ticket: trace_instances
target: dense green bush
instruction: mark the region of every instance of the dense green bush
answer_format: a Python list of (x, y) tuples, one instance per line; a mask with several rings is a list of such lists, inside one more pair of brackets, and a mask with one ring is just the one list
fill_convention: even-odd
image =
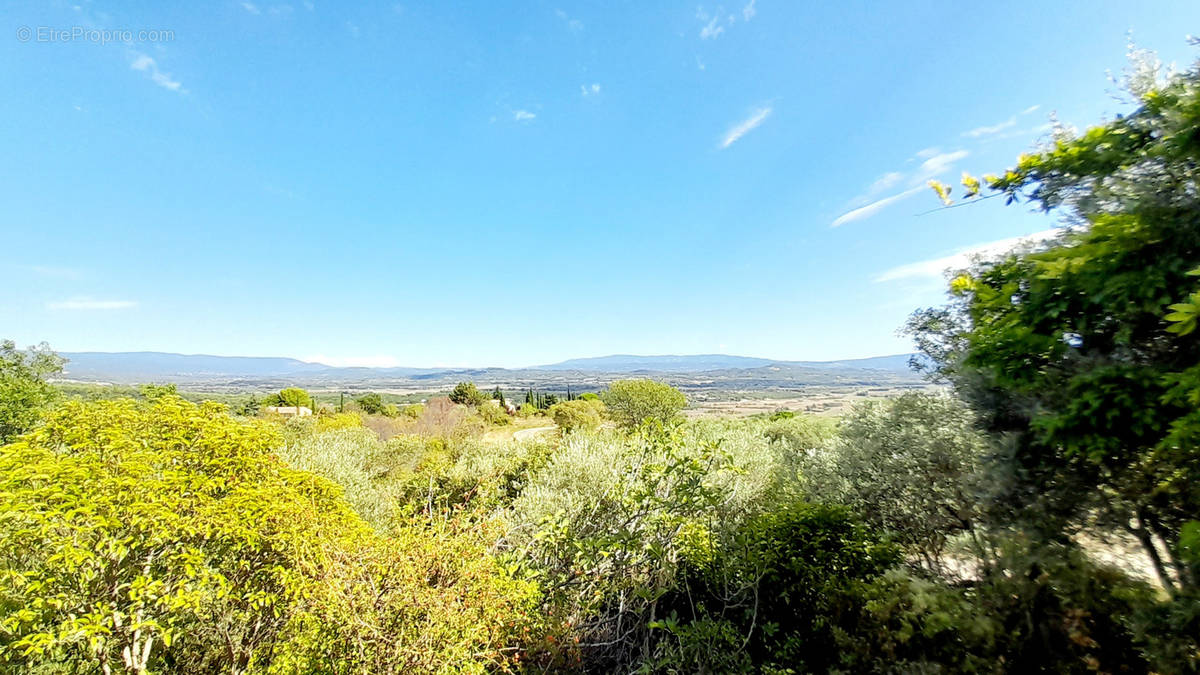
[[(384, 480), (387, 448), (374, 433), (360, 424), (298, 437), (280, 446), (278, 454), (291, 467), (325, 477), (341, 486), (346, 500), (363, 519), (377, 528), (387, 528), (396, 507), (395, 499)], [(326, 421), (318, 418), (317, 428)]]
[(557, 403), (549, 409), (549, 414), (559, 428), (565, 432), (580, 430), (588, 431), (597, 429), (603, 421), (605, 410), (604, 404), (598, 400), (586, 400), (580, 399)]
[(839, 424), (837, 437), (806, 458), (803, 464), (806, 488), (814, 499), (848, 505), (879, 530), (889, 532), (931, 570), (942, 571), (942, 555), (949, 538), (959, 533), (973, 532), (976, 526), (976, 505), (984, 492), (981, 466), (988, 447), (981, 433), (974, 428), (974, 415), (959, 402), (946, 396), (909, 393), (891, 400), (857, 404)]
[(498, 400), (494, 399), (486, 401), (476, 408), (476, 412), (481, 419), (488, 424), (496, 426), (503, 426), (511, 423), (511, 419), (505, 409), (498, 405)]
[[(125, 668), (131, 672), (244, 672), (248, 670), (342, 672), (477, 672), (506, 665), (521, 643), (517, 633), (529, 628), (532, 586), (512, 579), (485, 552), (486, 532), (449, 522), (401, 524), (388, 539), (376, 534), (353, 512), (335, 483), (283, 464), (271, 451), (282, 443), (279, 424), (237, 422), (215, 404), (196, 406), (167, 395), (149, 406), (130, 400), (64, 404), (37, 430), (0, 450), (0, 662), (13, 671), (57, 666), (62, 673)], [(334, 460), (350, 459), (348, 471), (332, 470), (342, 480), (356, 479), (354, 429), (324, 433), (353, 451), (331, 453)], [(288, 433), (298, 436), (306, 429), (298, 425)]]
[(662, 424), (667, 424), (675, 420), (687, 403), (685, 395), (673, 387), (664, 383), (648, 379), (632, 379), (612, 382), (600, 396), (607, 408), (609, 416), (620, 426), (626, 429), (634, 429), (647, 420), (655, 420)]
[(688, 553), (679, 588), (663, 599), (661, 611), (666, 616), (652, 624), (660, 640), (651, 661), (655, 669), (682, 672), (764, 671), (769, 672), (825, 672), (857, 665), (838, 645), (839, 637), (857, 631), (864, 587), (899, 561), (898, 551), (871, 534), (845, 509), (797, 502), (779, 510), (758, 515), (713, 544)]

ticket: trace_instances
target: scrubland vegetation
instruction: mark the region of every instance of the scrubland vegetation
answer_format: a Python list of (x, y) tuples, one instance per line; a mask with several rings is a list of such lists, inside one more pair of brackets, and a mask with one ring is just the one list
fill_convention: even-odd
[[(71, 401), (45, 382), (62, 364), (46, 347), (26, 353), (5, 342), (0, 359), (0, 662), (8, 672), (323, 672), (338, 673), (495, 672), (798, 673), (811, 672), (1195, 672), (1200, 666), (1200, 289), (1200, 73), (1191, 71), (1164, 83), (1142, 82), (1138, 112), (1076, 136), (1065, 133), (1003, 175), (963, 179), (968, 200), (996, 195), (1064, 213), (1075, 225), (1057, 240), (976, 264), (954, 277), (948, 306), (916, 312), (909, 327), (947, 395), (916, 393), (858, 405), (838, 421), (785, 412), (735, 420), (683, 420), (684, 395), (661, 382), (616, 381), (602, 395), (553, 400), (531, 391), (515, 416), (504, 410), (504, 395), (463, 383), (447, 396), (403, 408), (363, 395), (348, 412), (326, 409), (309, 418), (263, 415), (265, 404), (190, 403), (166, 386), (117, 400)], [(1150, 571), (1105, 564), (1103, 552), (1124, 542)], [(491, 431), (553, 425), (557, 432), (524, 439)], [(307, 392), (284, 390), (270, 402), (304, 406)]]

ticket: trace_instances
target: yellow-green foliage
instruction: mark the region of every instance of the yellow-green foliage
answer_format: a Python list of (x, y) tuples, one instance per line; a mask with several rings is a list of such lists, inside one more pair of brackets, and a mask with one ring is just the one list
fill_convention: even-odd
[[(241, 672), (277, 653), (319, 672), (402, 672), (471, 671), (499, 661), (511, 631), (505, 627), (527, 602), (529, 588), (509, 580), (481, 551), (479, 534), (448, 526), (435, 530), (404, 528), (392, 539), (379, 538), (352, 510), (331, 481), (287, 467), (271, 451), (282, 442), (278, 424), (236, 421), (211, 404), (197, 406), (168, 395), (151, 404), (125, 400), (65, 404), (34, 432), (0, 449), (0, 663), (18, 671), (53, 664), (73, 673), (85, 668), (143, 671)], [(361, 652), (368, 644), (387, 645), (367, 665)]]
[(478, 414), (483, 420), (489, 424), (499, 426), (509, 425), (511, 419), (505, 410), (498, 405), (486, 401), (476, 408)]
[(549, 413), (554, 422), (565, 432), (577, 430), (594, 430), (602, 423), (605, 409), (604, 403), (596, 399), (588, 400), (580, 400), (557, 403), (549, 409)]
[[(361, 426), (356, 426), (302, 436), (290, 440), (278, 449), (279, 456), (291, 467), (316, 474), (335, 482), (343, 488), (345, 498), (360, 516), (377, 528), (384, 528), (389, 524), (395, 505), (387, 483), (383, 479), (386, 449), (384, 445), (372, 431)], [(357, 419), (356, 415), (346, 415)]]
[(201, 654), (178, 645), (228, 632), (229, 666), (244, 666), (279, 627), (305, 573), (319, 565), (322, 546), (366, 534), (366, 529), (339, 498), (339, 490), (327, 481), (286, 468), (268, 452), (280, 439), (270, 425), (237, 423), (210, 404), (199, 406), (166, 396), (147, 408), (129, 400), (65, 405), (36, 432), (0, 450), (0, 553), (5, 571), (2, 583), (6, 659), (12, 662), (54, 660), (81, 661), (135, 669), (159, 662), (165, 652)]
[(536, 615), (537, 588), (507, 575), (489, 553), (486, 544), (497, 536), (492, 522), (469, 523), (459, 520), (428, 522), (414, 519), (378, 545), (343, 550), (331, 559), (322, 583), (305, 599), (304, 610), (285, 628), (285, 638), (267, 673), (335, 672), (340, 673), (475, 673), (507, 671), (519, 657), (515, 646), (535, 636), (540, 622)]
[(316, 426), (316, 431), (320, 432), (359, 427), (363, 426), (362, 418), (358, 414), (352, 413), (335, 413), (333, 414), (323, 414), (318, 416)]
[(601, 394), (601, 398), (607, 407), (609, 416), (620, 426), (627, 429), (633, 429), (647, 420), (655, 420), (664, 424), (674, 421), (687, 404), (686, 395), (668, 384), (649, 379), (631, 379), (612, 382), (607, 390)]

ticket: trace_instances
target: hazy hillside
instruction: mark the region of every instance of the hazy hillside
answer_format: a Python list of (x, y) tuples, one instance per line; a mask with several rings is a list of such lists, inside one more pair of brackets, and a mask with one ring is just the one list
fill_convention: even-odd
[(300, 376), (315, 374), (328, 369), (326, 365), (309, 363), (290, 358), (276, 357), (236, 357), (155, 352), (69, 352), (61, 354), (69, 360), (63, 374), (70, 379), (102, 379), (118, 381), (140, 381), (150, 379), (199, 378)]
[(569, 370), (589, 372), (626, 372), (643, 371), (666, 372), (697, 372), (733, 368), (752, 368), (773, 364), (772, 360), (759, 358), (716, 354), (706, 355), (664, 355), (656, 356), (622, 355), (570, 359), (557, 363), (533, 367), (539, 370)]
[(869, 369), (909, 372), (908, 362), (912, 355), (904, 354), (835, 361), (783, 361), (752, 357), (716, 354), (701, 355), (662, 355), (656, 356), (622, 355), (572, 359), (557, 363), (534, 367), (539, 370), (569, 370), (585, 372), (604, 372), (623, 373), (640, 371), (659, 372), (701, 372), (730, 369), (745, 369), (776, 365), (781, 366), (799, 366), (812, 368)]
[(907, 369), (908, 355), (901, 355), (832, 362), (789, 362), (750, 357), (719, 355), (641, 356), (627, 355), (574, 359), (555, 364), (524, 369), (482, 368), (387, 368), (337, 367), (280, 357), (235, 357), (147, 352), (106, 353), (98, 352), (64, 353), (69, 360), (64, 373), (65, 379), (122, 383), (162, 382), (268, 388), (291, 383), (318, 386), (376, 387), (436, 389), (467, 379), (491, 386), (559, 388), (602, 388), (609, 381), (637, 373), (669, 381), (684, 388), (758, 389), (820, 385), (888, 384), (918, 381), (918, 376)]

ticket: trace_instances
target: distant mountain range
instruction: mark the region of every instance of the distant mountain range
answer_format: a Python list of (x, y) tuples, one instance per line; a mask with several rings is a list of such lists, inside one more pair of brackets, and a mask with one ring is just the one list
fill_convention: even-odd
[(559, 363), (534, 367), (540, 370), (595, 372), (701, 372), (719, 370), (756, 368), (774, 365), (799, 366), (817, 368), (837, 368), (909, 371), (908, 361), (913, 354), (904, 354), (836, 361), (783, 361), (760, 358), (717, 354), (699, 355), (665, 355), (655, 356), (623, 355), (570, 359)]
[(659, 375), (673, 382), (715, 383), (728, 388), (747, 386), (754, 388), (817, 384), (913, 381), (918, 377), (908, 369), (909, 354), (837, 361), (783, 361), (721, 354), (648, 356), (626, 355), (573, 359), (553, 364), (516, 369), (492, 368), (386, 368), (338, 367), (280, 357), (236, 357), (150, 352), (78, 352), (61, 354), (68, 359), (63, 377), (70, 380), (122, 383), (167, 382), (244, 387), (270, 387), (295, 383), (313, 386), (372, 386), (402, 388), (437, 388), (462, 380), (473, 380), (483, 385), (551, 387), (569, 384), (602, 386), (607, 381), (631, 374)]

